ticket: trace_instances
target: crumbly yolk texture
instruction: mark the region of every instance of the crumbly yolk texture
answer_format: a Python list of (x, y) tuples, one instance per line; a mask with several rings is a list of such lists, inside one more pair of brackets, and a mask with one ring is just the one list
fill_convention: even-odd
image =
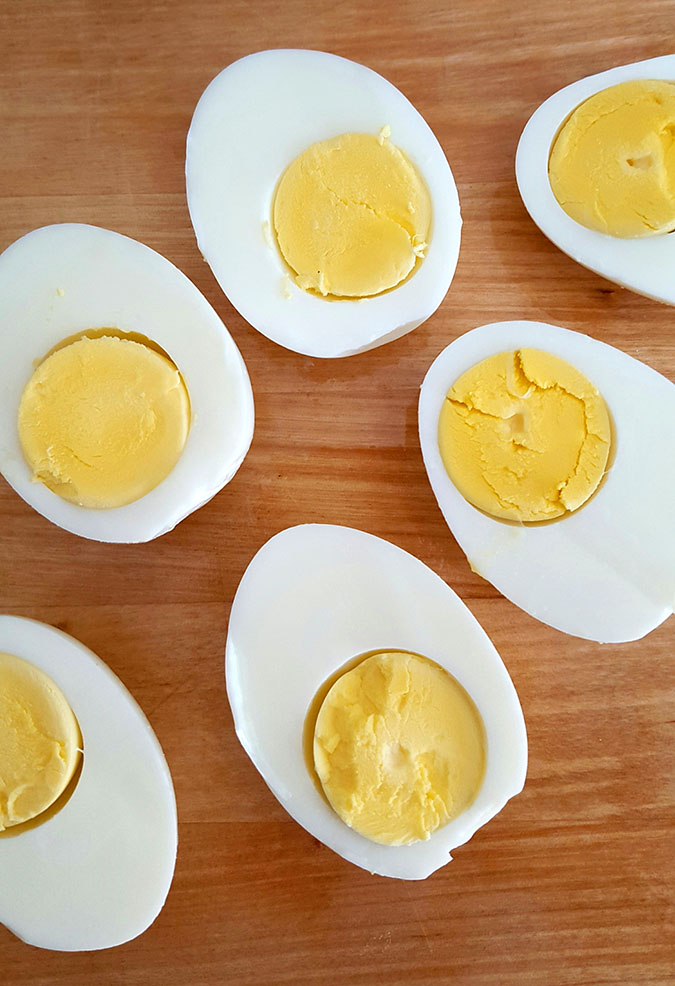
[(577, 107), (562, 128), (554, 144), (549, 161), (549, 178), (554, 195), (563, 209), (575, 220), (584, 226), (613, 236), (627, 238), (648, 236), (675, 230), (675, 83), (660, 81), (629, 81), (599, 92)]
[(447, 671), (421, 656), (402, 652), (382, 652), (370, 656), (344, 674), (332, 685), (319, 711), (314, 732), (314, 765), (329, 803), (346, 824), (372, 841), (389, 845), (404, 845), (431, 838), (432, 833), (464, 811), (474, 800), (482, 782), (486, 761), (484, 728), (481, 717), (467, 693)]
[(0, 832), (36, 817), (52, 805), (68, 786), (79, 764), (82, 740), (77, 720), (62, 692), (49, 676), (30, 662), (6, 653), (0, 653)]
[(273, 206), (273, 222), (280, 250), (301, 288), (325, 296), (359, 298), (376, 295), (401, 283), (424, 257), (431, 226), (431, 200), (423, 178), (403, 152), (390, 141), (385, 127), (379, 136), (360, 133), (349, 133), (311, 145), (290, 164), (279, 182)]
[(492, 355), (465, 372), (451, 388), (443, 404), (439, 421), (439, 449), (448, 475), (463, 496), (475, 506), (496, 517), (525, 522), (549, 520), (579, 508), (595, 492), (606, 469), (611, 444), (609, 415), (602, 396), (585, 376), (560, 358), (534, 348)]
[(84, 337), (52, 353), (40, 364), (23, 392), (18, 415), (19, 437), (34, 479), (68, 501), (89, 508), (112, 508), (130, 504), (155, 488), (173, 469), (184, 448), (190, 424), (190, 406), (187, 390), (178, 369), (167, 358), (143, 344), (112, 336)]

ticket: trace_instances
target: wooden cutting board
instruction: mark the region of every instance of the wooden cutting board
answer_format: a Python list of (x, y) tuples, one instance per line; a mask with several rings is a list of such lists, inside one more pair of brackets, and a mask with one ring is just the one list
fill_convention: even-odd
[[(256, 399), (256, 433), (250, 453), (234, 480), (212, 502), (154, 543), (119, 547), (78, 539), (45, 521), (0, 481), (0, 611), (43, 620), (66, 630), (97, 652), (125, 682), (147, 714), (166, 752), (178, 795), (180, 843), (175, 878), (164, 910), (144, 936), (115, 950), (69, 955), (32, 949), (0, 928), (0, 982), (12, 986), (171, 986), (460, 984), (464, 986), (673, 985), (675, 620), (636, 643), (602, 646), (566, 636), (530, 619), (471, 571), (440, 515), (425, 475), (417, 440), (416, 405), (419, 385), (430, 362), (454, 337), (483, 322), (523, 317), (561, 324), (612, 344), (674, 378), (674, 310), (621, 290), (577, 266), (544, 238), (525, 213), (514, 182), (514, 154), (520, 131), (537, 104), (566, 83), (613, 66), (669, 52), (675, 48), (675, 10), (669, 0), (533, 4), (524, 0), (324, 4), (198, 0), (130, 2), (6, 0), (0, 6), (0, 250), (32, 228), (65, 220), (98, 224), (137, 238), (165, 255), (190, 277), (222, 316), (248, 364)], [(320, 845), (284, 813), (236, 741), (225, 693), (223, 659), (229, 609), (240, 577), (259, 546), (283, 527), (310, 521), (350, 525), (387, 538), (427, 562), (461, 595), (496, 644), (519, 691), (528, 728), (531, 760), (526, 790), (429, 880), (411, 884), (367, 875)], [(200, 92), (221, 67), (250, 52), (272, 46), (326, 49), (367, 64), (399, 87), (425, 116), (446, 151), (458, 184), (465, 226), (457, 275), (439, 311), (413, 334), (363, 356), (324, 362), (287, 352), (259, 335), (233, 310), (199, 255), (186, 208), (183, 168), (186, 131)]]

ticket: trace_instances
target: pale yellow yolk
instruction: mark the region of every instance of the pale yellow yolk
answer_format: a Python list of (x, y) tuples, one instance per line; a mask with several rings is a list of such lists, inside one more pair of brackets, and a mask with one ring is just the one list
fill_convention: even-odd
[(601, 91), (577, 107), (562, 128), (554, 144), (549, 161), (549, 178), (555, 197), (567, 214), (585, 227), (618, 237), (639, 237), (675, 230), (675, 83), (655, 81), (630, 81)]
[(401, 283), (424, 255), (428, 242), (431, 220), (431, 202), (425, 183), (414, 166), (383, 132), (378, 137), (368, 134), (351, 133), (313, 144), (293, 161), (282, 176), (274, 199), (273, 222), (280, 250), (301, 288), (330, 296), (358, 298), (375, 295)]
[(11, 655), (0, 653), (0, 831), (29, 820), (39, 815), (55, 802), (68, 786), (79, 764), (82, 741), (77, 721), (63, 693), (45, 673), (31, 663)]
[(466, 371), (454, 384), (443, 403), (439, 423), (439, 449), (450, 479), (470, 503), (499, 518), (530, 522), (556, 518), (581, 506), (593, 494), (605, 473), (610, 447), (610, 424), (607, 408), (599, 392), (579, 371), (554, 355), (531, 348), (491, 356)]
[(97, 338), (83, 338), (58, 350), (42, 362), (23, 391), (18, 418), (19, 437), (34, 478), (65, 499), (88, 508), (112, 508), (132, 503), (156, 487), (173, 469), (185, 445), (191, 419), (188, 393), (178, 370), (166, 357), (142, 344), (125, 339), (105, 336)]
[(485, 770), (485, 738), (482, 720), (472, 700), (458, 682), (442, 668), (421, 656), (400, 652), (383, 652), (372, 655), (341, 676), (327, 693), (317, 717), (314, 736), (314, 765), (326, 795), (334, 810), (348, 825), (371, 840), (388, 845), (403, 845), (426, 839), (466, 809), (477, 795)]

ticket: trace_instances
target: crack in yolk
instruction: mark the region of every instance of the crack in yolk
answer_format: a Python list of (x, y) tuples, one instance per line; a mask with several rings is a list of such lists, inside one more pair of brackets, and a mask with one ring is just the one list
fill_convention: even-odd
[(424, 257), (430, 235), (431, 205), (429, 194), (421, 175), (401, 150), (389, 141), (385, 128), (379, 136), (351, 133), (313, 144), (292, 162), (281, 177), (274, 200), (273, 223), (280, 251), (300, 287), (326, 297), (359, 298), (372, 296), (393, 288), (407, 278)]
[(439, 420), (439, 448), (444, 465), (452, 482), (469, 502), (496, 518), (527, 522), (555, 519), (582, 506), (596, 490), (606, 470), (610, 447), (610, 424), (607, 408), (601, 395), (585, 376), (565, 361), (540, 350), (524, 349), (490, 356), (464, 373), (454, 384), (444, 401)]

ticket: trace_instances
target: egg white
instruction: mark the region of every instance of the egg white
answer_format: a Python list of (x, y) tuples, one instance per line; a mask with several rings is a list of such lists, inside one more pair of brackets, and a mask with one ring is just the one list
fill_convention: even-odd
[[(50, 521), (80, 536), (107, 542), (146, 542), (170, 530), (182, 519), (213, 497), (234, 476), (251, 444), (254, 424), (253, 396), (247, 370), (238, 349), (216, 313), (193, 284), (167, 260), (143, 244), (106, 229), (78, 224), (60, 224), (37, 229), (12, 244), (0, 258), (0, 471), (21, 497)], [(191, 425), (184, 451), (170, 475), (152, 491), (130, 505), (106, 510), (87, 509), (68, 502), (33, 480), (18, 439), (17, 418), (20, 397), (38, 362), (63, 340), (75, 334), (102, 327), (141, 334), (157, 343), (179, 368), (188, 390), (191, 406)]]
[(533, 220), (552, 242), (581, 265), (622, 286), (657, 301), (675, 306), (675, 236), (666, 234), (636, 239), (624, 239), (587, 229), (567, 215), (555, 198), (548, 178), (548, 162), (553, 143), (562, 125), (575, 108), (592, 95), (613, 85), (632, 80), (652, 80), (675, 81), (675, 53), (618, 67), (587, 77), (564, 88), (545, 101), (534, 113), (524, 128), (516, 153), (516, 179), (523, 202)]
[[(457, 190), (447, 160), (431, 129), (403, 94), (377, 73), (357, 63), (319, 51), (281, 49), (254, 53), (231, 64), (208, 85), (196, 108), (187, 138), (186, 172), (188, 205), (199, 248), (234, 307), (262, 334), (290, 350), (316, 357), (343, 357), (381, 345), (414, 329), (436, 310), (450, 286), (458, 258), (461, 222)], [(424, 177), (431, 196), (433, 212), (431, 237), (425, 259), (407, 281), (387, 293), (367, 299), (330, 301), (308, 293), (296, 285), (280, 255), (271, 228), (273, 196), (280, 177), (292, 160), (312, 143), (348, 132), (378, 133), (387, 124), (391, 129), (391, 140), (409, 157)]]
[[(304, 525), (282, 531), (265, 544), (251, 561), (238, 588), (231, 611), (226, 648), (227, 691), (239, 740), (277, 799), (301, 826), (344, 858), (373, 873), (409, 880), (423, 879), (449, 861), (451, 849), (463, 844), (524, 787), (527, 762), (527, 743), (524, 720), (516, 692), (501, 659), (484, 631), (456, 594), (423, 563), (393, 544), (355, 529), (329, 525)], [(487, 739), (487, 770), (476, 800), (463, 813), (424, 842), (398, 847), (378, 845), (349, 828), (321, 797), (310, 776), (303, 755), (303, 728), (306, 714), (320, 686), (350, 659), (373, 650), (404, 649), (430, 658), (448, 670), (470, 694), (484, 721)]]
[[(602, 642), (618, 642), (639, 639), (671, 615), (675, 601), (675, 530), (672, 520), (672, 491), (675, 486), (675, 459), (673, 455), (673, 422), (675, 418), (675, 386), (657, 372), (615, 348), (576, 332), (539, 322), (513, 321), (480, 326), (455, 340), (433, 362), (424, 380), (419, 399), (419, 430), (422, 453), (432, 489), (448, 525), (473, 568), (515, 604), (540, 621), (572, 635)], [(613, 428), (609, 469), (593, 497), (577, 511), (544, 524), (520, 525), (492, 518), (466, 501), (448, 477), (438, 449), (438, 420), (446, 393), (463, 372), (490, 355), (523, 347), (539, 348), (562, 358), (587, 376), (605, 398)]]
[(76, 788), (60, 811), (39, 825), (0, 840), (0, 922), (21, 939), (34, 946), (61, 951), (95, 950), (119, 945), (141, 934), (154, 920), (165, 902), (173, 876), (177, 849), (176, 805), (170, 772), (160, 746), (140, 707), (112, 671), (84, 645), (53, 627), (28, 619), (2, 615), (0, 619), (0, 650), (28, 660), (48, 674), (62, 690), (80, 724), (84, 749), (83, 767)]

